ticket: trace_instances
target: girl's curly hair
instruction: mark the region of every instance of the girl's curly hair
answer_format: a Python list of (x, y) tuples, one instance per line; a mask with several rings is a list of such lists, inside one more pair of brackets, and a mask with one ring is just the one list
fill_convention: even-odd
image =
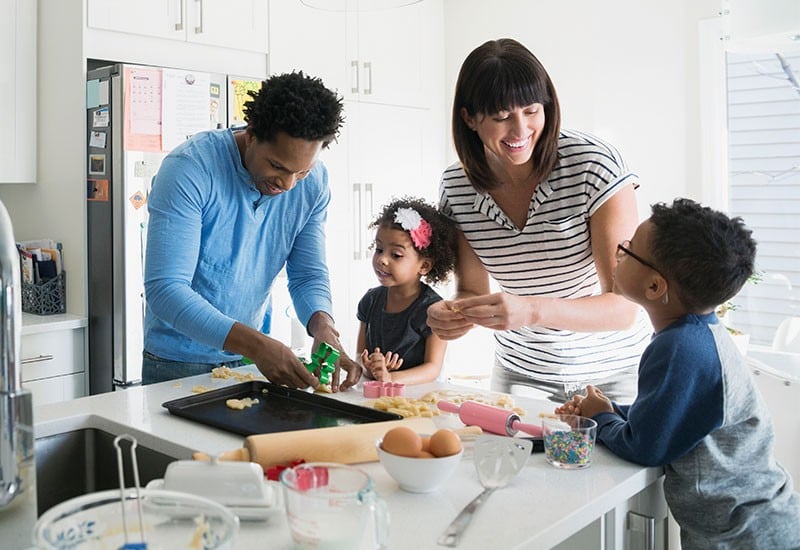
[(299, 138), (309, 141), (322, 141), (325, 148), (335, 140), (344, 121), (342, 99), (334, 92), (326, 88), (320, 78), (307, 76), (301, 71), (272, 76), (263, 82), (260, 89), (247, 92), (253, 99), (244, 103), (244, 118), (251, 130), (259, 141), (271, 141), (278, 132), (284, 132), (294, 138)]
[(457, 239), (456, 226), (454, 222), (421, 198), (404, 196), (400, 198), (394, 198), (384, 207), (375, 221), (370, 224), (370, 228), (385, 227), (404, 231), (403, 227), (395, 221), (395, 214), (399, 208), (410, 208), (416, 211), (431, 226), (432, 232), (430, 245), (423, 249), (414, 248), (420, 256), (430, 259), (432, 264), (431, 270), (423, 277), (428, 284), (434, 284), (447, 281), (455, 266), (456, 261)]

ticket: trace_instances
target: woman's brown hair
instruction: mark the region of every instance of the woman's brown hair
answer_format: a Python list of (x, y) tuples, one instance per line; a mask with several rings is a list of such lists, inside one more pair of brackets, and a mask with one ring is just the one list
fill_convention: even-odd
[(549, 175), (556, 163), (560, 128), (560, 109), (554, 85), (544, 67), (528, 49), (516, 40), (505, 38), (486, 42), (471, 52), (462, 64), (457, 81), (452, 113), (452, 130), (455, 148), (467, 176), (477, 191), (485, 192), (500, 185), (487, 163), (483, 144), (478, 134), (468, 127), (461, 114), (462, 107), (470, 116), (495, 114), (501, 111), (538, 103), (543, 105), (545, 112), (545, 127), (535, 146), (532, 157), (533, 175), (540, 182)]

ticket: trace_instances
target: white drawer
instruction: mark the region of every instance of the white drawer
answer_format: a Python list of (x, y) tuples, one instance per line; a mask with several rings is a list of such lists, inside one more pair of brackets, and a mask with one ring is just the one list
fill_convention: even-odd
[(78, 373), (52, 378), (23, 382), (23, 388), (31, 392), (34, 407), (47, 404), (65, 401), (84, 396), (86, 394), (85, 387), (85, 377), (84, 373)]
[(21, 373), (23, 382), (70, 374), (83, 373), (85, 368), (84, 328), (57, 330), (24, 335), (21, 339)]

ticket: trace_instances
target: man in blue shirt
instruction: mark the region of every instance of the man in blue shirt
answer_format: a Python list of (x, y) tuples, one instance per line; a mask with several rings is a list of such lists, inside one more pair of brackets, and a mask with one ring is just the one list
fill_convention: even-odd
[(335, 139), (343, 122), (341, 99), (318, 79), (294, 72), (270, 77), (245, 105), (246, 129), (200, 132), (173, 150), (165, 159), (155, 179), (150, 197), (145, 268), (146, 306), (143, 369), (143, 384), (205, 373), (220, 365), (239, 366), (242, 356), (250, 358), (270, 381), (292, 387), (318, 387), (319, 383), (287, 346), (259, 331), (271, 302), (271, 286), (285, 265), (289, 290), (298, 317), (314, 340), (314, 349), (324, 341), (342, 352), (338, 365), (347, 371), (347, 377), (339, 387), (339, 368), (333, 377), (332, 390), (347, 389), (358, 381), (361, 369), (344, 354), (332, 316), (332, 303), (325, 254), (325, 223), (330, 196), (326, 169), (317, 157)]

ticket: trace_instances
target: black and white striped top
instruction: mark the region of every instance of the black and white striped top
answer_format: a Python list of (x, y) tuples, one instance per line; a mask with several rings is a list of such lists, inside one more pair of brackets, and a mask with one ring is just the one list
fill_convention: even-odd
[[(600, 286), (592, 256), (589, 219), (608, 199), (624, 187), (637, 184), (637, 176), (629, 171), (616, 149), (591, 135), (574, 131), (562, 130), (559, 140), (558, 162), (548, 179), (538, 185), (531, 202), (526, 225), (521, 231), (515, 226), (489, 195), (476, 192), (458, 162), (444, 172), (440, 185), (440, 209), (455, 220), (488, 272), (498, 283), (503, 291), (514, 295), (577, 298), (601, 294)], [(583, 333), (532, 326), (495, 333), (497, 360), (503, 367), (535, 379), (568, 383), (589, 381), (613, 375), (615, 371), (636, 367), (652, 328), (641, 310), (636, 325), (631, 330)]]

